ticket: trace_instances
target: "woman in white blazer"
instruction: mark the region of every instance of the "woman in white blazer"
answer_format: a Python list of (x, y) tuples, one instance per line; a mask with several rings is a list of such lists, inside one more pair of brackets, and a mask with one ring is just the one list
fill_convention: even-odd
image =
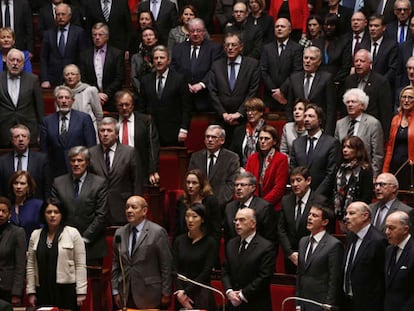
[(69, 226), (65, 225), (66, 211), (59, 202), (49, 200), (43, 204), (40, 213), (40, 217), (45, 224), (44, 228), (35, 230), (31, 235), (28, 249), (27, 270), (26, 268), (27, 280), (26, 292), (29, 298), (29, 304), (34, 307), (47, 305), (52, 306), (56, 306), (60, 309), (76, 310), (86, 298), (87, 288), (86, 253), (83, 239), (77, 229)]

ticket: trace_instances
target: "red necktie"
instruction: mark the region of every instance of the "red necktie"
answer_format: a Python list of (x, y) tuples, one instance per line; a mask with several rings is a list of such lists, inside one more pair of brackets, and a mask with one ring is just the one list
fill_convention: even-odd
[(123, 122), (122, 140), (122, 142), (121, 140), (122, 144), (128, 145), (128, 120), (126, 119), (124, 119)]

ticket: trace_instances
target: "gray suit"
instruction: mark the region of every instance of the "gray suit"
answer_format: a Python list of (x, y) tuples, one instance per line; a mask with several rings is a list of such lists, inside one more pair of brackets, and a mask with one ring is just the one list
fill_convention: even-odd
[[(374, 177), (380, 174), (382, 171), (384, 152), (383, 130), (380, 122), (374, 117), (366, 113), (362, 113), (357, 134), (358, 137), (361, 138), (364, 143), (369, 156), (371, 160), (371, 164), (374, 172)], [(347, 116), (337, 121), (336, 126), (335, 134), (335, 138), (342, 142), (343, 138), (347, 135), (348, 130), (350, 126), (350, 118)]]
[[(379, 230), (385, 233), (385, 221), (388, 216), (389, 215), (395, 211), (401, 211), (405, 212), (410, 215), (413, 209), (396, 198), (394, 202), (392, 204), (388, 212), (384, 218), (382, 224), (381, 222), (380, 228), (376, 228)], [(372, 215), (371, 219), (371, 223), (374, 224), (378, 210), (380, 207), (381, 209), (382, 203), (378, 201), (369, 205), (371, 209), (371, 215)]]
[(130, 256), (128, 249), (131, 226), (132, 225), (128, 224), (116, 230), (115, 236), (121, 236), (121, 245), (116, 244), (116, 239), (114, 240), (113, 249), (112, 282), (112, 289), (122, 294), (122, 277), (119, 259), (119, 251), (118, 247), (120, 247), (120, 254), (125, 271), (126, 283), (126, 296), (129, 297), (129, 292), (132, 288), (132, 297), (137, 308), (156, 308), (160, 307), (162, 295), (172, 295), (172, 256), (167, 234), (164, 228), (146, 219), (145, 223), (134, 248), (132, 256)]

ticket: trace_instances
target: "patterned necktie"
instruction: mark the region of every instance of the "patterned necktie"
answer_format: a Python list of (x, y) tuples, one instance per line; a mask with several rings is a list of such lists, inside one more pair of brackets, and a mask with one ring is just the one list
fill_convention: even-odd
[(110, 172), (111, 167), (110, 160), (110, 150), (109, 148), (105, 150), (105, 160), (107, 171), (108, 172)]
[(350, 126), (347, 133), (347, 136), (354, 136), (355, 125), (357, 121), (355, 119), (351, 119), (350, 122)]
[(104, 3), (103, 10), (103, 14), (106, 22), (108, 22), (110, 13), (109, 8), (109, 0), (104, 0), (103, 3)]
[(67, 133), (67, 126), (66, 124), (67, 118), (66, 116), (62, 116), (61, 119), (61, 123), (60, 136), (63, 142), (65, 142), (66, 137)]
[(308, 99), (308, 98), (310, 91), (311, 84), (309, 83), (311, 83), (311, 79), (312, 75), (309, 73), (307, 73), (305, 77), (304, 90), (304, 94), (306, 99)]

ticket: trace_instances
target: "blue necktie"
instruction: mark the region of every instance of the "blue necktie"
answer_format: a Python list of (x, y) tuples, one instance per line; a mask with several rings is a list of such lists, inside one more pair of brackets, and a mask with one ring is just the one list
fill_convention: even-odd
[(236, 78), (235, 65), (237, 64), (234, 62), (232, 62), (228, 65), (230, 65), (230, 75), (229, 80), (230, 90), (233, 91), (235, 86)]

